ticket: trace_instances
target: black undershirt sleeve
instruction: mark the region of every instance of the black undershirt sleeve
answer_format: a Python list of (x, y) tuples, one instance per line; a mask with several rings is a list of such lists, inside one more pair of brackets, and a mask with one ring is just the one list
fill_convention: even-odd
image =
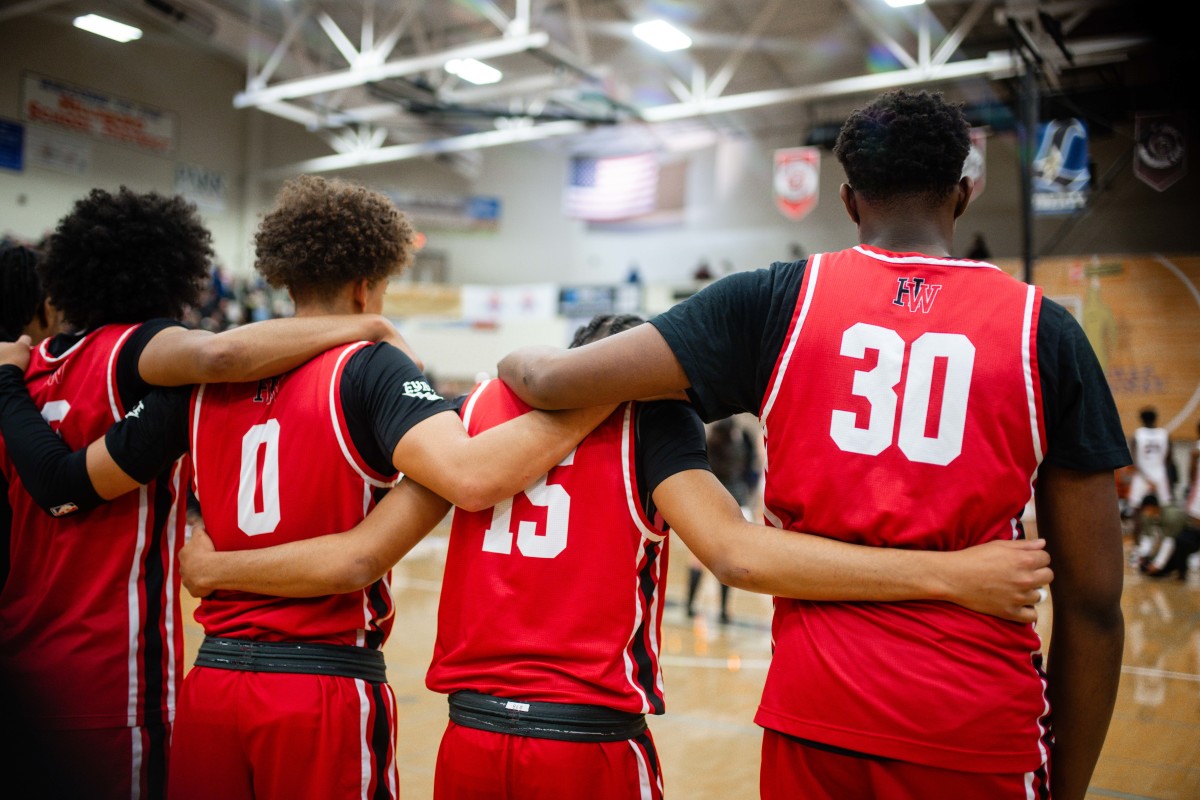
[(438, 413), (455, 412), (455, 406), (435, 393), (423, 373), (405, 353), (387, 343), (379, 343), (363, 349), (351, 356), (341, 378), (342, 409), (355, 447), (368, 465), (381, 474), (393, 474), (397, 469), (392, 463), (392, 453), (402, 437), (417, 424)]
[(144, 322), (135, 329), (121, 347), (115, 367), (118, 391), (123, 409), (130, 410), (147, 394), (154, 388), (141, 377), (138, 366), (143, 350), (156, 335), (167, 328), (174, 327), (184, 327), (180, 322), (165, 318), (156, 318)]
[(774, 263), (770, 268), (728, 275), (650, 320), (664, 338), (690, 381), (689, 398), (705, 422), (744, 412), (759, 414), (771, 375), (789, 328), (806, 262)]
[(1047, 445), (1045, 460), (1058, 466), (1081, 471), (1113, 470), (1133, 463), (1110, 388), (1094, 351), (1083, 330), (1073, 316), (1060, 304), (1043, 298), (1037, 332), (1037, 353), (1042, 392)]
[(189, 422), (190, 402), (193, 386), (155, 388), (129, 412), (124, 419), (111, 426), (105, 436), (106, 446), (115, 463), (128, 475), (139, 483), (146, 484), (165, 470), (189, 449)]
[(654, 521), (657, 511), (652, 499), (655, 490), (664, 480), (682, 471), (696, 469), (711, 471), (707, 456), (705, 432), (700, 418), (690, 404), (679, 401), (662, 401), (641, 404), (637, 406), (635, 461), (638, 493), (648, 518)]
[(86, 472), (86, 448), (75, 452), (54, 432), (43, 418), (27, 390), (22, 369), (11, 365), (0, 366), (0, 434), (4, 438), (8, 454), (26, 491), (38, 506), (48, 513), (57, 516), (96, 507), (104, 502), (95, 492)]

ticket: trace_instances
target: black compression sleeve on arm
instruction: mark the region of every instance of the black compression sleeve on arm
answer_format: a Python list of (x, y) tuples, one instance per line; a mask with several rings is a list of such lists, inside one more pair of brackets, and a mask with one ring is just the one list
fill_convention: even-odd
[(105, 437), (106, 446), (113, 461), (128, 475), (141, 484), (147, 484), (189, 450), (188, 424), (192, 386), (155, 388), (122, 420), (110, 427)]
[(104, 502), (95, 491), (88, 476), (86, 464), (86, 449), (72, 452), (69, 446), (58, 437), (42, 417), (25, 386), (23, 372), (15, 366), (6, 365), (0, 368), (0, 433), (3, 437), (10, 457), (26, 490), (37, 505), (49, 514), (60, 516), (97, 507)]

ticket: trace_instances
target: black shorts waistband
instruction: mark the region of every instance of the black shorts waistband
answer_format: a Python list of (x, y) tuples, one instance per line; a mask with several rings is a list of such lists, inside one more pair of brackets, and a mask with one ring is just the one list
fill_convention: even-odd
[(476, 729), (528, 737), (580, 742), (624, 741), (640, 735), (648, 728), (643, 714), (618, 711), (600, 706), (529, 701), (499, 697), (468, 691), (460, 691), (449, 695), (449, 717), (457, 724)]
[(360, 679), (373, 683), (382, 683), (387, 681), (385, 659), (381, 651), (355, 646), (317, 643), (273, 642), (205, 636), (195, 662), (197, 666), (243, 671), (327, 675)]

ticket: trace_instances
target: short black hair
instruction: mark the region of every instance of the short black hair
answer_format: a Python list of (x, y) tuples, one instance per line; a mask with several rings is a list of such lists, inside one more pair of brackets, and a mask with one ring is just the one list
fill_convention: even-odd
[(0, 247), (0, 341), (15, 341), (38, 313), (44, 314), (45, 293), (37, 273), (39, 254), (33, 249), (23, 245), (13, 245)]
[(569, 348), (575, 348), (596, 341), (637, 326), (646, 322), (645, 318), (632, 314), (597, 314), (588, 323), (578, 328), (571, 343)]
[(351, 281), (365, 279), (373, 283), (399, 273), (411, 262), (415, 248), (415, 231), (405, 215), (383, 194), (344, 180), (304, 175), (284, 183), (271, 210), (265, 214), (255, 235), (256, 269), (272, 287), (289, 289), (293, 297), (326, 298)]
[(941, 93), (899, 89), (884, 93), (871, 103), (853, 112), (840, 129), (833, 151), (845, 171), (849, 185), (868, 200), (882, 202), (906, 196), (922, 197), (932, 202), (944, 200), (959, 182), (970, 147), (970, 126), (960, 106), (945, 101)]
[(1144, 427), (1150, 428), (1155, 426), (1157, 419), (1157, 411), (1152, 407), (1146, 407), (1140, 411), (1139, 415)]
[(213, 255), (211, 232), (202, 223), (194, 205), (177, 196), (165, 196), (154, 191), (139, 193), (122, 186), (116, 194), (97, 188), (75, 203), (71, 212), (60, 220), (47, 242), (47, 252), (38, 269), (47, 295), (68, 321), (84, 331), (113, 322), (141, 322), (158, 317), (179, 319), (186, 308), (196, 303), (204, 280), (209, 277)]

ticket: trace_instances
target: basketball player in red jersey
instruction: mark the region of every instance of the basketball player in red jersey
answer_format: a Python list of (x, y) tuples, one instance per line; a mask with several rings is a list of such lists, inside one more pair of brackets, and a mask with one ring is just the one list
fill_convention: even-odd
[[(221, 549), (251, 549), (353, 527), (374, 505), (375, 492), (394, 483), (398, 469), (467, 508), (485, 508), (521, 489), (563, 457), (612, 407), (567, 414), (537, 413), (470, 438), (450, 405), (434, 393), (415, 363), (397, 348), (359, 343), (333, 348), (295, 369), (272, 378), (237, 384), (205, 384), (186, 396), (156, 392), (134, 415), (156, 432), (137, 442), (112, 432), (86, 452), (96, 496), (111, 498), (186, 449), (195, 465), (194, 486), (207, 530)], [(196, 616), (207, 632), (196, 665), (183, 682), (173, 736), (168, 791), (171, 798), (321, 798), (395, 797), (399, 793), (395, 762), (395, 699), (387, 683), (381, 648), (391, 629), (393, 610), (386, 575), (361, 590), (299, 602), (241, 592), (216, 592), (204, 600)], [(347, 313), (379, 313), (388, 278), (408, 264), (413, 230), (384, 196), (349, 184), (308, 177), (287, 183), (257, 232), (257, 269), (274, 285), (287, 286), (301, 318)], [(4, 433), (20, 430), (6, 409), (20, 393), (5, 385)], [(106, 479), (114, 456), (126, 469)]]
[(818, 603), (779, 599), (773, 622), (774, 654), (756, 721), (765, 728), (760, 785), (763, 798), (930, 797), (1084, 797), (1107, 730), (1118, 684), (1123, 638), (1121, 533), (1112, 471), (1131, 462), (1109, 388), (1082, 329), (1064, 308), (988, 263), (950, 258), (955, 222), (967, 206), (972, 186), (961, 170), (970, 145), (962, 110), (932, 93), (897, 90), (850, 115), (834, 149), (847, 174), (840, 196), (863, 244), (721, 279), (643, 326), (575, 350), (524, 348), (501, 360), (499, 376), (533, 407), (558, 408), (684, 391), (706, 421), (748, 410), (764, 423), (767, 457), (764, 511), (772, 525), (875, 546), (950, 551), (983, 541), (1022, 538), (1021, 514), (1031, 494), (1055, 572), (1053, 637), (1045, 670), (1037, 631), (937, 603)]
[[(62, 315), (48, 303), (36, 267), (40, 257), (36, 250), (27, 246), (13, 243), (0, 245), (0, 342), (13, 341), (24, 335), (29, 337), (32, 345), (60, 331)], [(8, 497), (8, 484), (4, 473), (0, 469), (0, 592), (7, 577), (10, 552), (9, 547), (12, 513)]]
[[(12, 508), (10, 573), (0, 596), (0, 686), (17, 708), (5, 721), (12, 735), (29, 744), (34, 763), (13, 763), (13, 775), (29, 774), (38, 782), (37, 795), (100, 798), (162, 797), (165, 788), (167, 744), (184, 664), (176, 555), (182, 543), (188, 462), (173, 464), (136, 493), (82, 518), (58, 521), (44, 515), (13, 470), (0, 441), (0, 464)], [(52, 233), (38, 270), (45, 293), (73, 331), (41, 340), (23, 377), (41, 412), (67, 443), (80, 447), (103, 433), (155, 386), (171, 386), (206, 380), (241, 380), (268, 376), (339, 343), (395, 333), (384, 318), (316, 321), (275, 320), (220, 334), (184, 328), (178, 321), (185, 307), (196, 303), (212, 262), (211, 237), (192, 206), (177, 198), (122, 189), (115, 193), (97, 189), (77, 202)], [(68, 514), (88, 487), (76, 487), (52, 507), (55, 514)]]
[[(752, 525), (708, 468), (703, 424), (686, 402), (624, 403), (557, 466), (519, 494), (483, 512), (455, 510), (441, 597), (437, 641), (426, 685), (449, 696), (451, 720), (443, 737), (435, 777), (435, 798), (612, 800), (662, 797), (663, 779), (645, 715), (664, 713), (664, 683), (659, 661), (663, 582), (667, 573), (668, 524), (718, 575), (743, 588), (782, 595), (830, 599), (884, 600), (938, 597), (1027, 622), (1035, 617), (1036, 586), (1049, 580), (1048, 558), (1031, 543), (996, 542), (956, 554), (866, 548)], [(417, 493), (402, 495), (406, 480), (354, 531), (256, 551), (215, 552), (198, 531), (181, 554), (185, 584), (198, 596), (218, 588), (301, 596), (353, 590), (370, 582), (403, 555), (449, 508), (436, 498), (431, 512)], [(488, 380), (463, 399), (461, 414), (473, 435), (530, 411), (503, 383)], [(643, 322), (638, 316), (603, 316), (577, 331), (573, 347)]]

